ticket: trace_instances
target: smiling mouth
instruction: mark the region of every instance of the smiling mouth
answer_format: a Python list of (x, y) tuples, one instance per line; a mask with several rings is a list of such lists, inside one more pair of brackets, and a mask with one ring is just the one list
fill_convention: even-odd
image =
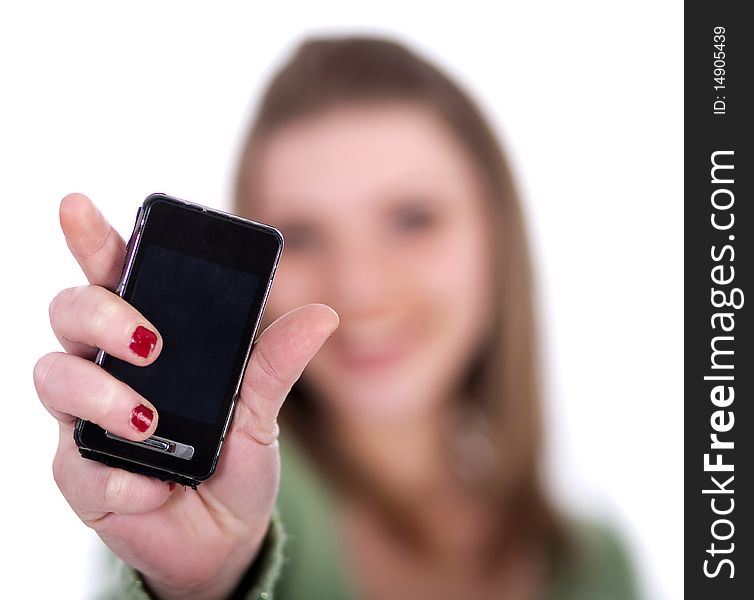
[(366, 347), (360, 343), (358, 346), (341, 343), (334, 348), (335, 354), (339, 363), (348, 369), (361, 370), (370, 370), (390, 366), (398, 362), (404, 354), (400, 347), (396, 344), (380, 347)]

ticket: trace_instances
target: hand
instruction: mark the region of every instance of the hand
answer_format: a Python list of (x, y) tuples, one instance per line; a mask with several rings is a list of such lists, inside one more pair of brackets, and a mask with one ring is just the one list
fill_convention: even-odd
[[(134, 308), (114, 293), (125, 256), (125, 243), (86, 196), (73, 193), (62, 200), (60, 208), (61, 225), (69, 247), (91, 285), (63, 290), (50, 304), (51, 325), (65, 352), (53, 352), (39, 359), (34, 369), (34, 381), (40, 401), (59, 422), (59, 444), (53, 464), (54, 479), (70, 505), (86, 525), (94, 529), (111, 550), (143, 575), (151, 591), (162, 598), (222, 598), (231, 592), (257, 553), (267, 531), (279, 484), (279, 460), (277, 415), (289, 391), (315, 353), (339, 324), (337, 313), (324, 304), (310, 304), (291, 311), (273, 322), (260, 336), (251, 354), (234, 415), (215, 474), (195, 491), (81, 458), (72, 436), (76, 417), (80, 417), (131, 440), (144, 440), (156, 429), (158, 414), (152, 404), (92, 362), (98, 348), (135, 365), (150, 365), (159, 355), (163, 344), (158, 331)], [(140, 325), (157, 334), (156, 344), (147, 358), (142, 358), (129, 348), (133, 332)], [(133, 411), (140, 403), (153, 411), (155, 417), (143, 433), (132, 424)]]

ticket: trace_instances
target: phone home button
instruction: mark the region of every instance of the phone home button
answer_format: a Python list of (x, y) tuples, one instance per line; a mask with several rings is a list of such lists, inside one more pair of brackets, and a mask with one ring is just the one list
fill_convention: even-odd
[(194, 447), (192, 446), (157, 436), (152, 436), (141, 442), (129, 440), (106, 431), (106, 436), (112, 439), (138, 446), (162, 453), (174, 455), (175, 457), (187, 460), (192, 460), (194, 453)]

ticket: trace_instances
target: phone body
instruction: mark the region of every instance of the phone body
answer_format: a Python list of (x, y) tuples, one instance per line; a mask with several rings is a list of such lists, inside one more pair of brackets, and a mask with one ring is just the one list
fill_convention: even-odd
[(232, 417), (240, 386), (284, 244), (282, 234), (274, 227), (162, 194), (151, 194), (139, 208), (116, 293), (140, 311), (159, 331), (164, 345), (157, 359), (147, 367), (132, 365), (99, 350), (96, 363), (145, 397), (157, 408), (159, 419), (155, 434), (143, 442), (134, 442), (117, 436), (92, 423), (79, 418), (74, 429), (74, 438), (83, 457), (194, 488), (214, 473)]

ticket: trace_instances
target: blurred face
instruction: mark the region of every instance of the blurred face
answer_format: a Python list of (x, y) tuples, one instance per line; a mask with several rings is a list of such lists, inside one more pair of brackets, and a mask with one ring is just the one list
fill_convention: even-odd
[(267, 319), (273, 319), (302, 304), (319, 301), (333, 307), (340, 315), (340, 327), (310, 363), (303, 376), (337, 418), (347, 421), (386, 422), (420, 417), (446, 403), (468, 367), (476, 348), (489, 329), (493, 310), (493, 272), (490, 221), (480, 182), (467, 153), (440, 119), (427, 108), (407, 101), (335, 108), (276, 129), (262, 145), (254, 173), (255, 217), (281, 228), (286, 242), (267, 307)]

